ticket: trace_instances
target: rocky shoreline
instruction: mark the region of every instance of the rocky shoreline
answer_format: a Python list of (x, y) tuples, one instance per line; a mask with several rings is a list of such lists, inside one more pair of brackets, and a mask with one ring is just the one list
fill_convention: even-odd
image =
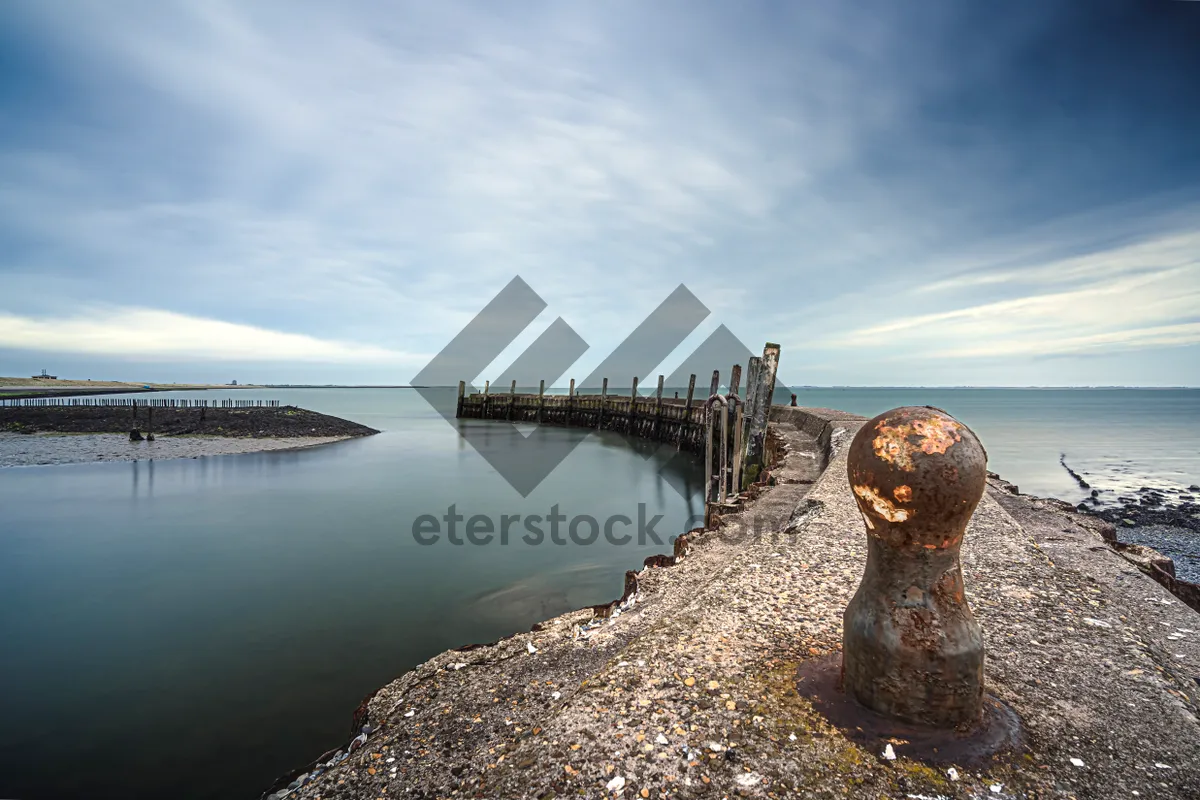
[[(1130, 548), (1161, 551), (1154, 556), (1157, 562), (1172, 562), (1165, 571), (1173, 578), (1200, 585), (1200, 485), (1178, 485), (1142, 486), (1136, 489), (1116, 490), (1095, 486), (1097, 478), (1077, 472), (1068, 464), (1065, 455), (1059, 461), (1071, 477), (1089, 495), (1074, 507), (1078, 511), (1109, 523), (1111, 528), (1106, 537), (1116, 548), (1131, 552)], [(1193, 592), (1188, 589), (1185, 594), (1192, 596)]]
[(904, 739), (873, 740), (831, 722), (805, 697), (802, 675), (839, 657), (842, 613), (862, 574), (867, 536), (846, 480), (845, 449), (863, 418), (829, 410), (773, 408), (772, 440), (779, 456), (740, 511), (676, 540), (673, 555), (648, 558), (644, 569), (627, 573), (625, 595), (612, 604), (563, 615), (498, 642), (440, 653), (371, 695), (359, 707), (349, 742), (279, 780), (264, 796), (273, 798), (486, 797), (602, 797), (1107, 798), (1200, 796), (1200, 617), (1142, 570), (1137, 554), (1116, 552), (1108, 541), (1112, 525), (1069, 504), (1025, 496), (994, 475), (969, 527), (962, 554), (967, 597), (985, 632), (987, 693), (1019, 718), (1018, 744), (990, 759), (943, 763), (912, 757)]

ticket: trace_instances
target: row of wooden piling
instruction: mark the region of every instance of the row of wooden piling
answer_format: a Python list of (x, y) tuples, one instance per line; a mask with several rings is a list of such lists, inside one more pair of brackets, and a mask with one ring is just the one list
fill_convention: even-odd
[(466, 381), (459, 381), (456, 416), (462, 418), (534, 423), (609, 430), (665, 443), (705, 456), (705, 500), (707, 521), (715, 513), (740, 505), (740, 493), (757, 479), (765, 464), (765, 434), (774, 392), (780, 349), (778, 344), (767, 343), (761, 357), (753, 356), (747, 362), (745, 399), (740, 394), (742, 365), (732, 365), (727, 393), (720, 394), (720, 370), (713, 370), (708, 397), (698, 403), (695, 397), (696, 374), (690, 375), (686, 398), (664, 398), (664, 375), (659, 375), (655, 394), (651, 398), (639, 394), (637, 377), (633, 377), (628, 396), (609, 395), (609, 380), (604, 377), (599, 394), (579, 394), (572, 378), (566, 395), (546, 395), (544, 379), (537, 394), (518, 394), (515, 379), (506, 393), (495, 394), (487, 381), (481, 393), (466, 394)]
[(629, 396), (609, 394), (609, 379), (603, 379), (599, 394), (576, 392), (575, 380), (571, 379), (567, 395), (546, 395), (544, 380), (540, 382), (538, 394), (517, 394), (514, 380), (506, 394), (493, 394), (487, 382), (482, 393), (465, 394), (465, 382), (460, 381), (458, 389), (457, 416), (463, 418), (498, 420), (590, 428), (613, 431), (676, 445), (680, 448), (699, 453), (703, 446), (703, 408), (693, 404), (696, 376), (691, 375), (685, 399), (663, 397), (664, 376), (660, 375), (655, 396), (649, 397), (638, 394), (638, 378), (633, 378)]
[(180, 409), (193, 408), (281, 408), (281, 400), (197, 400), (154, 398), (148, 399), (124, 398), (78, 398), (40, 397), (38, 398), (0, 399), (0, 405), (12, 407), (147, 407)]

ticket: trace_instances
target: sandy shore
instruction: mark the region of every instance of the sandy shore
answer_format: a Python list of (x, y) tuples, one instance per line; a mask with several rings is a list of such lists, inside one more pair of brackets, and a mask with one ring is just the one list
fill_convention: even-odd
[(304, 448), (341, 441), (356, 437), (342, 436), (272, 438), (244, 438), (201, 436), (158, 437), (154, 442), (131, 442), (126, 434), (56, 434), (50, 433), (26, 434), (0, 432), (0, 468), (43, 465), (155, 459), (160, 460)]

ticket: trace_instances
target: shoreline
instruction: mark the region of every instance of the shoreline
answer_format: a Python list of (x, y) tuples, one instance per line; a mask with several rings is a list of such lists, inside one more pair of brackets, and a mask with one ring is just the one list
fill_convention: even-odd
[(0, 469), (78, 464), (155, 461), (306, 449), (357, 438), (349, 436), (268, 438), (222, 437), (198, 435), (162, 436), (151, 442), (130, 442), (127, 435), (116, 434), (56, 433), (16, 434), (0, 431)]
[(0, 406), (0, 468), (155, 459), (189, 458), (307, 448), (376, 434), (380, 431), (347, 420), (290, 406), (231, 408), (159, 408), (111, 406)]
[(673, 554), (648, 558), (643, 569), (626, 573), (626, 592), (614, 603), (565, 614), (488, 645), (470, 645), (436, 655), (370, 695), (355, 713), (350, 742), (278, 780), (263, 797), (373, 798), (401, 794), (525, 797), (706, 796), (713, 792), (744, 796), (840, 793), (851, 797), (1056, 796), (1062, 792), (1089, 797), (1188, 797), (1200, 784), (1200, 709), (1195, 698), (1200, 670), (1200, 618), (1104, 540), (1104, 521), (1079, 513), (1071, 504), (1020, 495), (994, 473), (968, 531), (962, 557), (969, 601), (984, 629), (987, 690), (1020, 718), (1021, 736), (1017, 748), (986, 763), (932, 766), (907, 758), (901, 743), (895, 760), (883, 757), (881, 742), (864, 742), (833, 725), (797, 694), (796, 670), (835, 658), (840, 650), (841, 614), (861, 575), (867, 535), (845, 478), (845, 450), (864, 418), (826, 409), (774, 408), (771, 415), (773, 444), (780, 456), (740, 511), (676, 539)]

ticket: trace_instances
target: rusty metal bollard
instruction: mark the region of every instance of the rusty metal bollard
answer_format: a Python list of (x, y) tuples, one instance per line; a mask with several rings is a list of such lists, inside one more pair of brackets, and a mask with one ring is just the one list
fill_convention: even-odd
[(959, 556), (965, 529), (982, 495), (986, 480), (986, 451), (972, 431), (943, 411), (930, 407), (899, 407), (875, 417), (858, 431), (848, 450), (848, 478), (868, 532), (868, 559), (862, 580), (844, 615), (842, 672), (845, 690), (870, 710), (907, 722), (944, 728), (971, 724), (982, 717), (984, 648), (980, 630), (965, 599)]

